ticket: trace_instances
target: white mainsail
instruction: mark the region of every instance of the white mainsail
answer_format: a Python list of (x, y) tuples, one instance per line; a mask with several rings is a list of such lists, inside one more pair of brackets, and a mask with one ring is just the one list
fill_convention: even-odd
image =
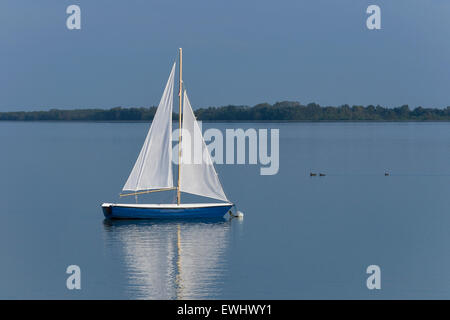
[(174, 63), (162, 97), (142, 148), (130, 175), (123, 188), (124, 191), (136, 191), (154, 189), (173, 188), (172, 160), (172, 120), (173, 98), (174, 81), (175, 67), (176, 63)]
[(186, 92), (184, 90), (183, 105), (183, 116), (182, 133), (183, 135), (181, 145), (182, 158), (180, 172), (180, 191), (221, 200), (229, 202), (224, 192), (216, 172), (208, 150), (205, 143), (199, 126), (196, 120)]

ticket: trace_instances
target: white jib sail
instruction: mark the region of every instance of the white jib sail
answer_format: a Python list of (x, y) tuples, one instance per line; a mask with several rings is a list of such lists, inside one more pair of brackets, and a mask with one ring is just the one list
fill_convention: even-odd
[(123, 188), (124, 191), (135, 191), (173, 187), (172, 160), (172, 117), (175, 64), (174, 62), (168, 81), (143, 146), (136, 162), (128, 179)]
[(180, 191), (221, 200), (229, 202), (224, 192), (216, 172), (208, 150), (205, 143), (199, 125), (197, 123), (185, 90), (183, 100), (182, 146), (181, 150), (182, 154), (180, 181)]

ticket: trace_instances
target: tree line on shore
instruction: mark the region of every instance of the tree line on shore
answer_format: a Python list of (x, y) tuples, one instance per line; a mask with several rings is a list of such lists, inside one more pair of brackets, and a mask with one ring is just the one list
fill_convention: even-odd
[[(367, 106), (355, 106), (344, 105), (337, 107), (328, 106), (323, 107), (315, 103), (303, 105), (298, 102), (283, 101), (274, 104), (262, 103), (252, 107), (231, 105), (227, 106), (202, 108), (195, 110), (195, 114), (198, 120), (207, 121), (438, 121), (450, 121), (450, 106), (442, 109), (417, 107), (411, 110), (408, 105), (392, 108), (371, 105)], [(143, 108), (128, 108), (116, 107), (109, 109), (75, 109), (71, 110), (53, 109), (45, 111), (0, 112), (0, 120), (19, 121), (149, 121), (153, 119), (157, 107)], [(178, 118), (178, 113), (173, 113), (174, 120)]]

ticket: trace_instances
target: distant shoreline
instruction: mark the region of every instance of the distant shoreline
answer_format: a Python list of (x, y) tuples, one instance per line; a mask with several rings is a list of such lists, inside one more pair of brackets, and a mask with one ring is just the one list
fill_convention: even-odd
[[(302, 105), (298, 102), (283, 101), (272, 104), (264, 103), (253, 106), (229, 106), (202, 108), (195, 110), (196, 119), (206, 122), (416, 122), (431, 121), (446, 122), (450, 121), (450, 106), (442, 109), (418, 107), (412, 110), (406, 105), (395, 108), (388, 108), (380, 106), (354, 106), (344, 105), (337, 107), (329, 106), (323, 107), (314, 103)], [(53, 109), (46, 111), (34, 111), (0, 112), (0, 121), (43, 121), (66, 122), (150, 122), (156, 113), (157, 107), (143, 108), (127, 108), (117, 107), (109, 109), (74, 109), (70, 110), (60, 109)], [(178, 119), (178, 114), (173, 113), (173, 120)]]
[[(450, 120), (198, 120), (204, 123), (445, 123), (450, 122)], [(109, 123), (113, 124), (128, 123), (151, 123), (153, 120), (106, 120), (102, 121), (92, 120), (1, 120), (0, 118), (0, 123), (16, 122), (27, 123)], [(172, 122), (178, 124), (178, 120), (172, 120)]]

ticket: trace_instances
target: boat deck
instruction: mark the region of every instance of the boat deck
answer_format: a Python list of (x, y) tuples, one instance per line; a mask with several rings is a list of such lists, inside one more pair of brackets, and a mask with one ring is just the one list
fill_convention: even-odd
[(193, 203), (171, 204), (131, 204), (109, 203), (103, 203), (101, 207), (110, 207), (112, 206), (117, 207), (138, 208), (142, 208), (165, 209), (163, 208), (172, 209), (180, 209), (199, 208), (218, 207), (234, 205), (231, 203)]

